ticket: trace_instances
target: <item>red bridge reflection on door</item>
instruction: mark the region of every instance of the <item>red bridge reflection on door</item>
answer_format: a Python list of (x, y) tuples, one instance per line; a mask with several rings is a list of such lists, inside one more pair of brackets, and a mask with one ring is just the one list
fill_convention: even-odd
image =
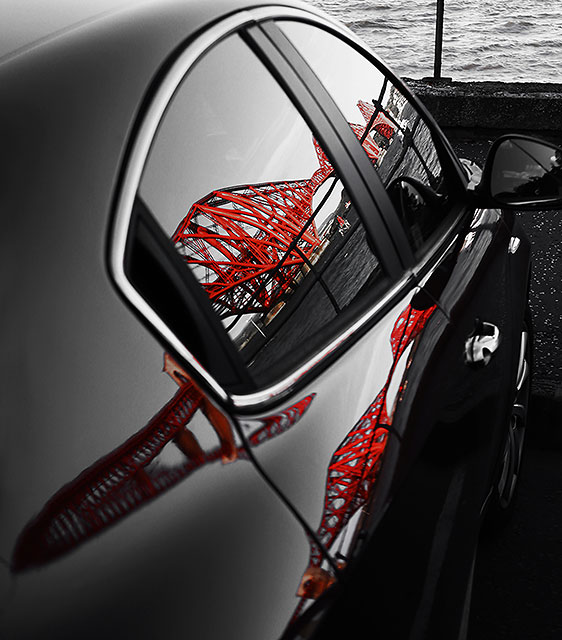
[[(398, 363), (404, 352), (420, 333), (436, 307), (418, 310), (408, 305), (395, 322), (390, 338), (393, 361), (385, 384), (373, 402), (346, 436), (333, 454), (328, 470), (324, 506), (321, 522), (317, 530), (317, 536), (324, 548), (329, 550), (338, 536), (356, 512), (367, 504), (381, 464), (381, 458), (386, 446), (390, 426), (392, 422), (393, 410), (389, 413), (386, 402), (390, 386)], [(322, 568), (323, 554), (317, 544), (311, 538), (311, 552), (309, 565), (305, 571), (297, 594), (303, 598), (295, 614), (299, 613), (307, 598), (316, 598), (334, 582), (334, 577)], [(398, 398), (402, 390), (402, 385), (398, 392)]]
[[(70, 551), (161, 495), (200, 468), (218, 460), (229, 461), (248, 458), (246, 448), (236, 445), (229, 425), (221, 424), (202, 396), (185, 376), (185, 372), (167, 355), (164, 370), (181, 386), (176, 394), (152, 419), (146, 426), (109, 454), (99, 460), (54, 495), (35, 518), (27, 524), (18, 537), (12, 557), (11, 568), (14, 573), (41, 566)], [(373, 402), (334, 452), (328, 470), (323, 515), (317, 534), (320, 543), (328, 550), (354, 514), (367, 503), (378, 473), (392, 419), (386, 405), (388, 390), (398, 362), (406, 349), (418, 336), (435, 309), (416, 310), (409, 305), (397, 319), (390, 337), (393, 361), (386, 383)], [(260, 421), (260, 425), (247, 436), (248, 446), (253, 447), (275, 438), (294, 426), (304, 415), (316, 395), (310, 394), (289, 408)], [(334, 577), (320, 567), (323, 557), (320, 549), (313, 540), (309, 564), (297, 593), (301, 598), (293, 619), (298, 616), (307, 599), (318, 597), (334, 581)], [(221, 445), (204, 452), (187, 426), (199, 407), (205, 412), (217, 433)], [(150, 464), (172, 440), (186, 455), (184, 463), (168, 468), (159, 468)]]

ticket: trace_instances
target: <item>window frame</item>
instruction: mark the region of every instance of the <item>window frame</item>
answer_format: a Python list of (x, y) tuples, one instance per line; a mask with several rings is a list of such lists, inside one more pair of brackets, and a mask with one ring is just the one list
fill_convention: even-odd
[(353, 132), (332, 98), (302, 57), (272, 20), (267, 20), (246, 29), (246, 39), (257, 55), (261, 56), (269, 71), (289, 97), (329, 157), (345, 185), (381, 261), (391, 279), (395, 280), (404, 269), (403, 255), (408, 255), (408, 245), (402, 228), (394, 227), (391, 232), (389, 228), (394, 222), (394, 218), (388, 219), (388, 208), (390, 201), (385, 189)]
[[(443, 224), (440, 230), (417, 256), (409, 241), (400, 215), (391, 201), (375, 169), (370, 162), (360, 164), (365, 180), (374, 180), (373, 175), (376, 175), (376, 190), (378, 200), (381, 204), (381, 210), (398, 252), (404, 268), (412, 268), (417, 273), (426, 273), (429, 265), (440, 255), (443, 246), (449, 245), (451, 238), (461, 227), (468, 211), (466, 204), (467, 177), (458, 158), (433, 117), (425, 106), (396, 73), (375, 54), (370, 50), (349, 30), (324, 21), (313, 20), (305, 16), (271, 16), (269, 12), (264, 12), (262, 26), (274, 24), (280, 35), (276, 37), (279, 46), (297, 56), (312, 76), (316, 77), (299, 51), (275, 23), (285, 21), (298, 22), (321, 28), (346, 44), (369, 62), (392, 83), (416, 110), (431, 133), (448, 186), (451, 199), (451, 214), (447, 216), (450, 224)], [(336, 104), (318, 79), (321, 89), (316, 88), (317, 98), (324, 109), (328, 103)], [(354, 140), (349, 151), (355, 155), (366, 155), (358, 141)]]
[[(303, 20), (338, 33), (339, 28), (314, 12), (275, 6), (238, 12), (212, 26), (182, 48), (168, 64), (164, 74), (159, 74), (148, 89), (129, 143), (108, 231), (107, 260), (109, 273), (120, 294), (141, 320), (166, 348), (188, 364), (195, 383), (212, 396), (219, 404), (236, 409), (239, 414), (249, 414), (274, 407), (308, 383), (351, 347), (404, 292), (415, 286), (415, 276), (406, 267), (413, 258), (409, 247), (404, 247), (405, 233), (396, 223), (397, 217), (393, 209), (382, 211), (375, 196), (380, 179), (350, 128), (340, 126), (345, 120), (325, 90), (314, 96), (306, 83), (312, 72), (290, 43), (274, 24), (275, 31), (283, 36), (289, 45), (272, 42), (268, 27), (264, 29), (262, 23), (277, 18)], [(256, 391), (237, 395), (228, 393), (175, 334), (130, 282), (125, 271), (125, 256), (134, 203), (146, 161), (160, 122), (170, 101), (189, 70), (211, 48), (236, 31), (241, 35), (287, 95), (326, 151), (338, 172), (346, 176), (346, 183), (351, 175), (356, 184), (350, 192), (361, 218), (371, 220), (365, 227), (378, 251), (381, 264), (390, 278), (389, 288), (366, 308), (362, 308), (350, 324), (331, 338), (318, 352), (275, 383)]]

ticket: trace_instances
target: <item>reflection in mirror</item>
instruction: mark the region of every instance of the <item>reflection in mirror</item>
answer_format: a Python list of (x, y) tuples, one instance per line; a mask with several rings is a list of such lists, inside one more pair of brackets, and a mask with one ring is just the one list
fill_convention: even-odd
[[(387, 280), (346, 189), (317, 140), (289, 99), (237, 35), (220, 42), (191, 70), (169, 106), (153, 142), (138, 193), (207, 294), (214, 309), (257, 385), (271, 382), (323, 347), (341, 326), (352, 322), (351, 305), (370, 299)], [(365, 124), (350, 125), (375, 163), (394, 134), (394, 123), (357, 96), (355, 100)], [(241, 92), (236, 81), (241, 67), (253, 82)]]
[(502, 141), (496, 148), (491, 171), (490, 191), (493, 198), (504, 204), (529, 204), (554, 201), (562, 199), (562, 150), (545, 143), (520, 137), (514, 136)]

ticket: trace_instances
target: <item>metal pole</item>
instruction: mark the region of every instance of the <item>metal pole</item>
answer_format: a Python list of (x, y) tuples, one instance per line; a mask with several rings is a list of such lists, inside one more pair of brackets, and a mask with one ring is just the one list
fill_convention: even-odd
[(434, 79), (437, 80), (441, 79), (441, 68), (442, 52), (443, 30), (444, 4), (444, 0), (437, 0), (436, 19), (435, 51), (434, 64)]

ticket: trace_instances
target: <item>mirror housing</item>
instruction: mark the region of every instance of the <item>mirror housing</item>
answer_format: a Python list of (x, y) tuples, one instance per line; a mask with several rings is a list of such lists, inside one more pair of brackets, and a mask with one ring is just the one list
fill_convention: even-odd
[(476, 189), (479, 205), (515, 209), (523, 209), (532, 210), (562, 207), (562, 149), (552, 144), (533, 137), (516, 134), (512, 134), (499, 137), (493, 144), (487, 156), (480, 185)]

